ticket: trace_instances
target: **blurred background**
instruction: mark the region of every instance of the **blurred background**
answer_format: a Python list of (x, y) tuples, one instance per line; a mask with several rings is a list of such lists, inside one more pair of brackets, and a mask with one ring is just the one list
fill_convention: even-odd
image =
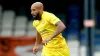
[[(32, 25), (33, 19), (31, 15), (31, 11), (30, 8), (32, 4), (32, 3), (37, 2), (42, 2), (44, 5), (44, 10), (50, 12), (54, 13), (57, 17), (61, 19), (66, 26), (67, 27), (65, 31), (63, 33), (64, 38), (65, 38), (70, 50), (71, 54), (71, 56), (100, 56), (100, 9), (99, 4), (100, 6), (99, 0), (23, 0), (25, 1), (19, 0), (21, 1), (15, 0), (0, 0), (0, 56), (36, 56), (32, 53), (32, 49), (34, 46), (35, 38), (36, 34), (36, 30), (35, 29)], [(41, 49), (37, 54), (37, 56), (40, 56), (41, 52)], [(90, 19), (94, 21), (83, 21), (86, 20), (91, 20)], [(89, 28), (87, 27), (91, 25), (93, 26)]]

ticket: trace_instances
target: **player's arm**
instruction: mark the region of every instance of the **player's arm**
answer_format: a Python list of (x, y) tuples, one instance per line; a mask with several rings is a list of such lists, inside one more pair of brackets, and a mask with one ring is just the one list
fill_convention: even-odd
[(35, 45), (33, 49), (33, 53), (36, 54), (39, 49), (39, 44), (40, 44), (42, 40), (41, 35), (37, 32), (36, 40)]
[(42, 39), (40, 34), (37, 32), (36, 41), (35, 42), (35, 46), (39, 46), (37, 45), (41, 44)]
[(62, 21), (56, 16), (53, 14), (51, 14), (49, 18), (49, 22), (54, 25), (56, 26), (56, 30), (54, 32), (50, 37), (51, 39), (55, 37), (65, 30), (66, 28), (66, 27)]
[(49, 41), (53, 38), (55, 37), (65, 30), (66, 26), (64, 25), (62, 21), (53, 14), (49, 14), (49, 18), (47, 19), (48, 21), (49, 22), (54, 25), (56, 26), (56, 28), (54, 32), (51, 36), (41, 42), (46, 43)]
[(55, 37), (65, 30), (66, 28), (66, 27), (62, 21), (58, 21), (55, 25), (57, 26), (56, 29), (52, 35), (51, 34), (51, 39)]

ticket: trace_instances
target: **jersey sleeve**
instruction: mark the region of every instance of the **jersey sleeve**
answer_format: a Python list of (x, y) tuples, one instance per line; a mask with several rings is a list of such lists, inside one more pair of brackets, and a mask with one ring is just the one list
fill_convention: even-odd
[(60, 19), (53, 14), (50, 14), (48, 20), (51, 24), (55, 25), (59, 20), (60, 22)]

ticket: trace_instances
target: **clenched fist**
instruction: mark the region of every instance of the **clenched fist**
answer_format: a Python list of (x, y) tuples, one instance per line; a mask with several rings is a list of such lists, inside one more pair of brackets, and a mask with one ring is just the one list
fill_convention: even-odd
[(38, 53), (39, 47), (40, 46), (35, 46), (33, 49), (33, 52), (36, 56), (37, 51)]

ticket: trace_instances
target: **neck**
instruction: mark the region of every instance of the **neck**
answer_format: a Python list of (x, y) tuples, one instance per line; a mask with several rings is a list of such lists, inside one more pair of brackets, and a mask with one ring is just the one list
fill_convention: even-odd
[(40, 15), (44, 14), (43, 13), (43, 12), (44, 11), (40, 12)]
[(39, 20), (43, 19), (42, 18), (43, 11), (39, 13), (41, 14), (40, 15)]

